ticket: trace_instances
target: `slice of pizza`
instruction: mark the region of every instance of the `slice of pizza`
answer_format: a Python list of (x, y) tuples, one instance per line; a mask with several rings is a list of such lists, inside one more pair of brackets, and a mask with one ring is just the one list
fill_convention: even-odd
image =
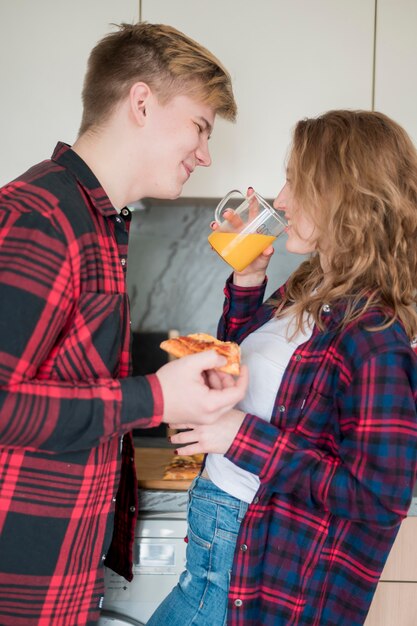
[(195, 478), (200, 471), (202, 463), (204, 458), (204, 454), (196, 454), (192, 455), (183, 455), (173, 457), (165, 469), (163, 477), (163, 480), (191, 480)]
[(227, 364), (217, 369), (230, 374), (239, 375), (240, 371), (240, 348), (238, 344), (228, 341), (224, 342), (208, 334), (202, 333), (197, 333), (188, 335), (175, 337), (164, 341), (159, 345), (163, 350), (176, 357), (181, 357), (196, 353), (213, 349), (219, 354), (227, 358)]

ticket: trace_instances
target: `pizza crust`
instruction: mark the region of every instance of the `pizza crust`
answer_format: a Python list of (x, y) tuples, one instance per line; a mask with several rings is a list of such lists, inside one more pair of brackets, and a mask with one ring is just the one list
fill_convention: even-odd
[(239, 375), (240, 371), (240, 346), (234, 342), (224, 342), (212, 336), (205, 333), (197, 333), (184, 336), (180, 336), (163, 341), (160, 345), (161, 349), (178, 358), (192, 354), (213, 349), (222, 356), (226, 357), (227, 361), (226, 365), (216, 369), (234, 375)]

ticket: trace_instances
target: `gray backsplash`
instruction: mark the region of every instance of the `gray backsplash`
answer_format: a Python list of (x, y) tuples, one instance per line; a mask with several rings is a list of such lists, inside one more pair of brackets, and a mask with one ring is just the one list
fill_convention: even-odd
[[(218, 200), (198, 199), (181, 199), (174, 201), (144, 201), (145, 209), (133, 212), (129, 248), (128, 287), (131, 303), (132, 330), (145, 332), (164, 331), (175, 328), (182, 334), (201, 332), (216, 334), (217, 322), (222, 309), (224, 283), (230, 272), (230, 268), (211, 248), (207, 241), (210, 232), (209, 224), (213, 218), (213, 212)], [(285, 252), (285, 235), (275, 242), (275, 253), (269, 266), (267, 295), (279, 286), (302, 261), (302, 257)]]

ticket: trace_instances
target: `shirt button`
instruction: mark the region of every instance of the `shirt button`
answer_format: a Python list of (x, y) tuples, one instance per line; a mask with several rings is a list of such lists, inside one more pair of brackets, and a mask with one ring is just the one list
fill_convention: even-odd
[(302, 358), (300, 354), (297, 354), (295, 358), (296, 361), (300, 361), (301, 359)]
[(257, 496), (253, 499), (253, 503), (256, 504), (259, 502), (259, 497)]
[(126, 217), (130, 215), (130, 211), (126, 208), (124, 208), (121, 210), (121, 214)]
[(103, 554), (101, 558), (102, 561), (105, 561), (106, 557), (106, 554)]
[(129, 510), (133, 513), (134, 511), (135, 513), (136, 508), (135, 506), (130, 506)]
[(116, 497), (112, 497), (112, 502), (116, 502)]
[(324, 304), (322, 308), (323, 312), (327, 313), (330, 312), (331, 309), (329, 304)]
[(242, 552), (246, 552), (248, 550), (248, 546), (246, 544), (242, 544), (240, 547), (240, 549)]
[(121, 221), (122, 221), (120, 217), (116, 217), (116, 222), (121, 223)]
[(285, 407), (284, 405), (280, 405), (278, 408), (279, 412), (285, 412)]
[(121, 260), (121, 265), (124, 266), (126, 265), (126, 260), (127, 259), (123, 258)]
[(243, 605), (243, 601), (241, 599), (237, 599), (234, 601), (234, 605), (237, 607), (241, 607)]

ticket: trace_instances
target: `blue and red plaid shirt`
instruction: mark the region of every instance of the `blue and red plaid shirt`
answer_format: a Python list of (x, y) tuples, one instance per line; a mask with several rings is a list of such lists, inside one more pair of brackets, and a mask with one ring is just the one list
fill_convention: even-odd
[[(324, 304), (321, 312), (326, 326), (322, 333), (315, 325), (311, 338), (296, 349), (284, 374), (276, 399), (270, 424), (254, 415), (247, 415), (232, 445), (226, 455), (229, 460), (260, 477), (261, 485), (240, 528), (231, 579), (228, 608), (228, 626), (359, 626), (363, 624), (382, 570), (403, 518), (407, 515), (417, 471), (417, 358), (401, 325), (396, 323), (388, 329), (371, 332), (367, 328), (380, 324), (384, 317), (382, 310), (370, 311), (341, 331), (336, 328), (343, 313), (343, 304), (330, 307)], [(263, 302), (264, 288), (242, 288), (232, 285), (230, 279), (226, 285), (224, 314), (219, 327), (219, 338), (240, 341), (271, 318), (275, 310), (270, 301)], [(285, 286), (270, 297), (280, 300)]]
[(162, 394), (156, 376), (130, 378), (130, 320), (126, 283), (127, 249), (130, 212), (125, 208), (119, 216), (88, 166), (67, 146), (59, 143), (51, 159), (41, 163), (0, 190), (0, 625), (5, 626), (85, 626), (97, 623), (103, 587), (104, 562), (131, 579), (131, 550), (137, 513), (137, 486), (130, 429), (159, 425), (162, 413)]

